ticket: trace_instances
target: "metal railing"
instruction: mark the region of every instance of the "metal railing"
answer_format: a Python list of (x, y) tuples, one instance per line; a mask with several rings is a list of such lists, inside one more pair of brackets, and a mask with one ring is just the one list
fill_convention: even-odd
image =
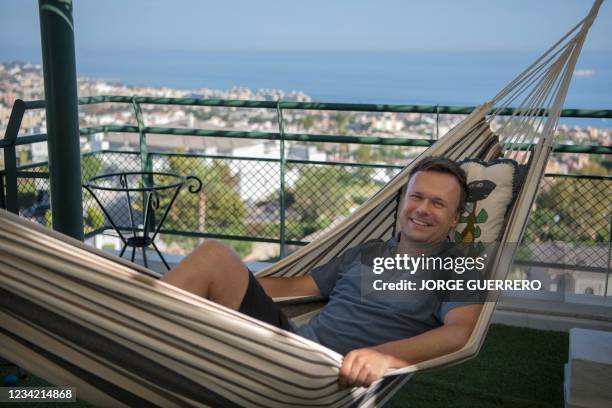
[[(313, 239), (336, 219), (347, 214), (398, 172), (401, 166), (342, 162), (325, 162), (287, 158), (285, 142), (316, 142), (384, 146), (429, 147), (436, 139), (410, 139), (391, 137), (322, 135), (286, 132), (283, 114), (285, 110), (318, 110), (372, 112), (423, 113), (435, 115), (435, 130), (441, 114), (469, 114), (474, 107), (334, 104), (290, 102), (101, 96), (80, 98), (81, 105), (105, 103), (129, 104), (135, 113), (137, 125), (109, 125), (81, 128), (81, 136), (102, 133), (139, 133), (139, 152), (107, 151), (82, 154), (82, 175), (84, 180), (107, 171), (167, 171), (199, 177), (205, 185), (200, 196), (179, 197), (162, 230), (165, 234), (226, 239), (248, 242), (255, 241), (279, 244), (282, 257), (287, 245), (302, 245)], [(610, 247), (612, 231), (612, 178), (604, 176), (546, 174), (526, 234), (528, 262), (604, 272), (609, 269)], [(46, 134), (17, 137), (24, 111), (44, 108), (44, 101), (23, 102), (18, 100), (14, 105), (4, 139), (0, 143), (4, 151), (5, 168), (0, 173), (0, 206), (49, 225), (48, 170), (46, 163), (17, 166), (16, 146), (46, 141)], [(225, 130), (159, 127), (145, 126), (141, 104), (263, 109), (276, 109), (278, 132), (229, 131)], [(149, 152), (146, 137), (151, 134), (233, 138), (278, 141), (278, 158), (261, 158), (179, 153)], [(86, 235), (91, 236), (105, 229), (104, 219), (86, 193), (84, 199)], [(552, 262), (550, 257), (541, 257), (551, 242), (582, 243), (572, 256)], [(593, 154), (612, 154), (612, 146), (555, 145), (554, 153)], [(579, 118), (612, 118), (612, 110), (564, 110), (561, 116)], [(319, 182), (324, 179), (336, 183), (337, 188), (324, 190)], [(571, 209), (582, 199), (588, 210), (577, 212)], [(588, 247), (607, 247), (607, 250), (584, 250)], [(511, 115), (513, 110), (505, 110), (502, 114)]]

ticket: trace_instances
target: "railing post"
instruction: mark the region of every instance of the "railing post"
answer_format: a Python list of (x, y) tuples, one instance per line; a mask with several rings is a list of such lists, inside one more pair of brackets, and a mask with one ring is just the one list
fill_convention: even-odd
[(46, 110), (53, 229), (83, 241), (83, 212), (80, 159), (80, 144), (74, 36), (71, 0), (39, 0), (39, 9)]
[[(6, 184), (6, 194), (4, 202), (5, 208), (13, 213), (18, 214), (18, 196), (17, 173), (17, 161), (15, 144), (25, 110), (25, 101), (18, 99), (14, 102), (13, 106), (3, 141), (7, 144), (4, 145), (4, 156)], [(2, 193), (4, 197), (4, 187)]]
[[(153, 187), (154, 181), (151, 174), (152, 170), (152, 165), (150, 156), (148, 153), (144, 121), (140, 104), (135, 96), (132, 97), (132, 102), (139, 131), (139, 145), (141, 166), (141, 170), (144, 174), (142, 176), (142, 181), (146, 187)], [(154, 214), (145, 221), (149, 224), (142, 227), (146, 229), (155, 230), (155, 219)], [(146, 194), (143, 192), (142, 197), (143, 206), (147, 201)]]
[(611, 272), (610, 267), (612, 259), (612, 209), (609, 216), (610, 220), (609, 225), (609, 233), (608, 240), (609, 238), (608, 247), (608, 252), (607, 267), (606, 265), (607, 270), (605, 282), (604, 293), (604, 299), (607, 299), (608, 293), (609, 284)]
[(135, 114), (139, 131), (139, 144), (141, 164), (141, 172), (152, 172), (152, 165), (150, 157), (148, 153), (147, 146), (145, 128), (141, 108), (136, 96), (132, 96), (132, 104)]
[(438, 105), (436, 105), (436, 117), (435, 124), (436, 122), (435, 135), (435, 139), (438, 140), (439, 138), (439, 114), (440, 106)]
[(284, 259), (286, 252), (285, 244), (286, 238), (285, 224), (286, 208), (285, 183), (285, 169), (286, 165), (285, 150), (285, 141), (284, 122), (280, 98), (277, 102), (277, 117), (279, 129), (280, 143), (280, 257)]

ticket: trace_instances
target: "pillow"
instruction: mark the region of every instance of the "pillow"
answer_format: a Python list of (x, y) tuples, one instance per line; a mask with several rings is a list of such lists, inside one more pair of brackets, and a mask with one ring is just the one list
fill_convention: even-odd
[(453, 241), (464, 243), (490, 243), (498, 240), (504, 226), (505, 216), (518, 191), (518, 165), (515, 161), (508, 159), (497, 159), (490, 162), (484, 162), (478, 159), (466, 159), (461, 164), (461, 168), (466, 172), (468, 187), (466, 205), (454, 233)]

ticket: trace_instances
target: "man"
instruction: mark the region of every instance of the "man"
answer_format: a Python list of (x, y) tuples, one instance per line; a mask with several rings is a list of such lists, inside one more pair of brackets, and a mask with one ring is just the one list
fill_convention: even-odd
[[(166, 282), (279, 327), (289, 330), (320, 343), (345, 355), (339, 375), (339, 384), (349, 386), (368, 386), (382, 376), (387, 369), (402, 367), (450, 353), (459, 349), (467, 342), (480, 313), (481, 304), (441, 302), (435, 295), (410, 298), (405, 303), (365, 300), (360, 289), (363, 258), (372, 255), (392, 257), (396, 255), (420, 256), (426, 246), (433, 251), (446, 241), (449, 234), (457, 225), (466, 197), (466, 175), (455, 162), (440, 157), (429, 157), (418, 163), (411, 172), (403, 205), (400, 211), (400, 236), (386, 242), (372, 241), (350, 249), (327, 264), (314, 269), (310, 275), (290, 278), (265, 278), (255, 279), (235, 253), (217, 242), (207, 240), (163, 278)], [(329, 297), (329, 301), (319, 314), (304, 326), (297, 328), (290, 323), (270, 298), (308, 295)]]

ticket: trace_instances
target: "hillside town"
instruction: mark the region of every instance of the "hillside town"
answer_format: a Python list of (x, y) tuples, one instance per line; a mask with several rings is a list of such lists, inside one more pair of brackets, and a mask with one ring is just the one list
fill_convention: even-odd
[[(434, 139), (444, 134), (462, 119), (463, 115), (437, 115), (427, 114), (284, 110), (285, 132), (331, 135), (349, 135), (391, 137), (417, 139)], [(154, 105), (142, 105), (145, 126), (269, 132), (279, 132), (278, 117), (275, 109), (259, 109)], [(185, 90), (134, 86), (108, 80), (80, 77), (78, 81), (78, 96), (115, 95), (190, 98), (312, 102), (311, 97), (300, 91), (286, 91), (274, 89), (251, 89), (238, 87), (227, 90), (203, 89)], [(150, 135), (147, 140), (150, 151), (172, 152), (176, 151), (203, 154), (278, 158), (280, 146), (277, 141)], [(373, 163), (401, 165), (420, 152), (423, 148), (407, 147), (374, 147), (366, 156), (358, 145), (339, 146), (333, 143), (301, 144), (289, 142), (287, 153), (290, 158), (305, 160), (355, 162), (367, 160)], [(41, 65), (21, 62), (0, 63), (0, 131), (4, 132), (13, 104), (17, 99), (30, 100), (45, 99)], [(87, 127), (112, 124), (119, 125), (136, 123), (131, 104), (105, 104), (80, 106), (80, 127)], [(569, 144), (610, 145), (612, 128), (561, 124), (558, 128), (558, 143)], [(81, 138), (82, 152), (110, 149), (138, 151), (138, 135), (124, 133), (105, 133)], [(589, 164), (591, 155), (556, 155), (550, 160), (547, 171), (557, 173), (572, 173)], [(21, 127), (21, 135), (45, 133), (45, 111), (40, 109), (26, 112)], [(29, 145), (30, 150), (19, 157), (24, 162), (42, 162), (47, 159), (45, 142)]]
[[(196, 171), (208, 178), (207, 191), (189, 201), (184, 196), (175, 209), (180, 215), (171, 216), (169, 222), (175, 229), (234, 235), (238, 233), (273, 238), (278, 234), (280, 211), (278, 169), (271, 164), (281, 157), (281, 143), (277, 140), (182, 136), (163, 134), (148, 134), (146, 139), (149, 152), (234, 157), (220, 165), (206, 160), (194, 161), (188, 171)], [(396, 174), (397, 169), (384, 168), (384, 165), (402, 166), (421, 152), (423, 147), (378, 146), (332, 143), (286, 142), (285, 158), (298, 165), (286, 168), (284, 188), (290, 196), (285, 213), (288, 239), (308, 242), (337, 223)], [(437, 139), (463, 119), (464, 115), (441, 115), (406, 113), (351, 112), (316, 110), (283, 110), (285, 132), (302, 134), (368, 136), (419, 139)], [(278, 112), (274, 109), (142, 104), (144, 125), (154, 127), (245, 131), (274, 133), (279, 131)], [(114, 81), (82, 77), (77, 80), (79, 97), (108, 95), (247, 100), (312, 102), (312, 98), (303, 92), (237, 87), (228, 90), (202, 89), (187, 90), (133, 86)], [(0, 64), (0, 133), (5, 131), (15, 100), (44, 100), (42, 71), (39, 65), (13, 62)], [(80, 106), (79, 119), (81, 128), (105, 125), (137, 125), (134, 109), (130, 103), (101, 103)], [(81, 152), (118, 151), (136, 153), (140, 151), (138, 133), (101, 132), (81, 137)], [(610, 146), (612, 129), (602, 122), (602, 127), (560, 124), (557, 143)], [(599, 165), (597, 155), (581, 154), (556, 154), (550, 158), (546, 172), (562, 174), (611, 170)], [(278, 243), (232, 241), (235, 248), (246, 260), (255, 261), (274, 259), (281, 253)], [(350, 173), (340, 169), (335, 176), (322, 170), (305, 170), (306, 162), (332, 162), (353, 163), (366, 163), (380, 165), (378, 169)], [(165, 235), (156, 240), (164, 254), (184, 256), (197, 244), (198, 239)], [(22, 216), (48, 224), (49, 194), (41, 191), (31, 194), (32, 204), (21, 209)], [(19, 165), (47, 162), (47, 144), (43, 142), (18, 147)], [(28, 110), (22, 121), (20, 135), (45, 133), (45, 110)], [(599, 274), (583, 273), (569, 292), (582, 293), (588, 289), (597, 294), (603, 294)], [(121, 240), (108, 232), (91, 237), (93, 246), (117, 251), (121, 250)], [(87, 229), (95, 229), (104, 223), (103, 216), (91, 201), (84, 215)], [(552, 289), (560, 281), (549, 273), (532, 269), (530, 273), (536, 275)], [(336, 188), (311, 191), (320, 177), (326, 177)], [(171, 164), (170, 159), (156, 161), (161, 171)], [(117, 171), (116, 164), (107, 162), (103, 172)], [(215, 177), (224, 178), (221, 190), (215, 189)], [(120, 199), (108, 205), (121, 210), (124, 206)], [(532, 245), (558, 245), (554, 242), (541, 243), (537, 237)], [(222, 201), (223, 207), (210, 205)], [(0, 156), (0, 169), (5, 167)], [(313, 202), (304, 202), (304, 197)]]

